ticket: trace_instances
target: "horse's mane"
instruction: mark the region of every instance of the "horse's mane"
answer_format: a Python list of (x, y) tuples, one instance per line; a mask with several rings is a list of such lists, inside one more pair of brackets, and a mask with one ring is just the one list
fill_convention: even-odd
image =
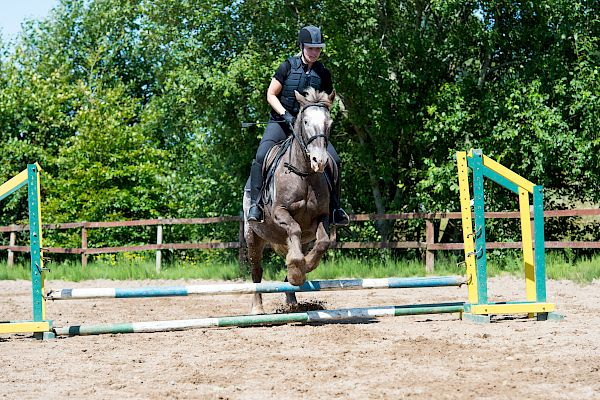
[(306, 99), (308, 103), (312, 103), (316, 104), (320, 103), (326, 105), (327, 107), (331, 107), (331, 102), (327, 93), (323, 91), (323, 92), (315, 90), (313, 87), (309, 87), (306, 91), (305, 99)]

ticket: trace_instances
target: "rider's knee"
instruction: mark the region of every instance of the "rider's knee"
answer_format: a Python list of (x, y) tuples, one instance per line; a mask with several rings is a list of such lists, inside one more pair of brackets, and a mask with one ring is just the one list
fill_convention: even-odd
[(263, 164), (267, 154), (271, 148), (273, 146), (265, 146), (261, 145), (257, 151), (255, 158), (253, 162), (255, 162), (262, 165)]
[(266, 157), (269, 152), (277, 142), (275, 141), (270, 140), (266, 140), (266, 141), (261, 142), (259, 146), (256, 154), (255, 159), (258, 163), (263, 164)]

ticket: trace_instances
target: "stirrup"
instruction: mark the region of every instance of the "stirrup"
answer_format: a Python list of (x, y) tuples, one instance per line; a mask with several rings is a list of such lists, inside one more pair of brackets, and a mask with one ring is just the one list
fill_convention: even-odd
[(263, 212), (260, 207), (256, 204), (252, 204), (254, 205), (251, 205), (248, 211), (247, 220), (250, 221), (263, 222)]
[(347, 226), (349, 223), (349, 217), (347, 213), (341, 208), (338, 208), (333, 210), (332, 215), (332, 225), (337, 226)]

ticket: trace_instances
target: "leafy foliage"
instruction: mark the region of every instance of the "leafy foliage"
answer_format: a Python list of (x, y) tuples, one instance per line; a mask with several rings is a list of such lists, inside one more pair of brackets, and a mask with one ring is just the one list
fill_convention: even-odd
[[(266, 88), (277, 65), (298, 50), (294, 39), (299, 28), (307, 24), (322, 25), (327, 45), (322, 59), (331, 70), (339, 99), (335, 109), (334, 143), (344, 162), (344, 203), (351, 212), (455, 211), (458, 207), (454, 152), (481, 147), (485, 153), (546, 188), (548, 209), (599, 201), (600, 99), (600, 20), (597, 2), (554, 0), (527, 2), (496, 0), (477, 1), (317, 0), (224, 1), (198, 2), (167, 0), (62, 0), (46, 20), (26, 22), (17, 43), (0, 45), (0, 179), (4, 181), (25, 168), (27, 163), (37, 161), (44, 167), (44, 221), (49, 222), (233, 215), (240, 213), (243, 186), (263, 128), (241, 129), (241, 121), (262, 122), (267, 118)], [(340, 236), (418, 240), (422, 227), (383, 224), (342, 231)], [(182, 228), (170, 231), (171, 240), (233, 240), (238, 227)], [(149, 242), (152, 231), (112, 231), (93, 237), (97, 245)], [(28, 219), (22, 192), (0, 203), (0, 225)], [(491, 210), (515, 209), (513, 195), (492, 187), (488, 190)], [(567, 229), (550, 229), (551, 235), (579, 235), (576, 221)], [(77, 238), (58, 234), (49, 238), (52, 244), (69, 244)], [(496, 232), (507, 238), (516, 232), (510, 225)]]

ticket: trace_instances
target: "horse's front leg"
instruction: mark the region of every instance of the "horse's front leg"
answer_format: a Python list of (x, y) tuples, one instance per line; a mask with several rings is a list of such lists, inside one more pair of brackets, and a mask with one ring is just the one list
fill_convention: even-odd
[(313, 271), (318, 265), (322, 257), (328, 249), (330, 245), (330, 239), (328, 234), (325, 228), (324, 222), (320, 221), (317, 228), (316, 235), (316, 240), (314, 246), (310, 252), (306, 255), (305, 260), (306, 267), (305, 269), (306, 273)]
[(287, 278), (292, 285), (301, 286), (305, 280), (305, 261), (301, 246), (301, 229), (299, 224), (293, 219), (288, 210), (282, 207), (276, 207), (274, 214), (274, 220), (280, 227), (286, 231), (288, 237), (287, 240), (287, 244), (288, 250), (286, 258), (286, 263), (288, 270)]
[[(248, 255), (251, 265), (251, 272), (253, 283), (261, 283), (263, 274), (262, 263), (263, 250), (266, 242), (251, 230), (247, 236), (247, 241)], [(265, 314), (264, 310), (261, 293), (254, 293), (253, 298), (251, 313), (255, 315), (260, 314)]]
[[(295, 292), (287, 292), (285, 293), (286, 297), (286, 304), (292, 306), (296, 305), (298, 304)], [(286, 275), (285, 282), (289, 282), (289, 280), (287, 276)]]

